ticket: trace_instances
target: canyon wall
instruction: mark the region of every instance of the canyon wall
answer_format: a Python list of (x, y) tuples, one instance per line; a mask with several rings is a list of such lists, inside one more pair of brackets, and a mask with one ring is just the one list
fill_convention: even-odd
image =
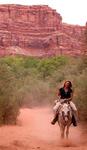
[(55, 11), (57, 10), (52, 9), (46, 5), (38, 5), (28, 6), (16, 5), (12, 5), (8, 4), (10, 5), (0, 5), (0, 56), (9, 55), (17, 55), (15, 54), (22, 55), (36, 56), (40, 57), (58, 55), (80, 55), (84, 53), (84, 35), (85, 27), (65, 24), (66, 23), (62, 23), (62, 18), (60, 14)]

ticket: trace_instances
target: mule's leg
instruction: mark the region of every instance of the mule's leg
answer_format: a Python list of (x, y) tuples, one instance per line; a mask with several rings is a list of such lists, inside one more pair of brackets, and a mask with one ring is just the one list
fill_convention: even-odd
[(65, 126), (64, 128), (63, 124), (60, 128), (61, 134), (61, 139), (65, 138), (64, 137)]
[(67, 126), (66, 131), (66, 138), (68, 138), (69, 132), (69, 126)]

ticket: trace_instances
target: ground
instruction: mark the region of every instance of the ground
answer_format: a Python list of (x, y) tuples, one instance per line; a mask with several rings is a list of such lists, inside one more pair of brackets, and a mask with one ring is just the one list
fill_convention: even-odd
[(54, 125), (51, 125), (50, 123), (52, 119), (53, 115), (51, 107), (49, 107), (44, 108), (40, 108), (26, 109), (22, 109), (20, 110), (20, 114), (18, 118), (18, 121), (16, 126), (1, 126), (0, 129), (0, 150), (54, 150), (52, 149), (57, 150), (87, 150), (87, 131), (85, 125), (83, 128), (79, 122), (78, 127), (74, 127), (72, 126), (71, 125), (69, 138), (70, 139), (61, 141), (60, 139), (60, 135), (59, 128), (58, 124)]

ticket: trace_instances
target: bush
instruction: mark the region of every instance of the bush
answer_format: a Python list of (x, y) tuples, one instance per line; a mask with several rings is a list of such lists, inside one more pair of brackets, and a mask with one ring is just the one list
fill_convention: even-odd
[(0, 124), (6, 124), (10, 123), (12, 124), (16, 123), (17, 116), (19, 112), (18, 101), (16, 99), (16, 90), (14, 90), (15, 88), (15, 82), (16, 80), (13, 73), (10, 68), (10, 67), (3, 63), (0, 63)]
[(87, 120), (87, 69), (83, 70), (82, 74), (79, 75), (77, 79), (76, 86), (76, 90), (77, 88), (76, 93), (76, 98), (75, 96), (76, 100), (77, 101), (75, 101), (77, 105), (79, 112), (79, 116), (81, 120)]
[(86, 120), (87, 118), (87, 109), (86, 111), (87, 105), (87, 99), (86, 101), (87, 93), (87, 83), (87, 57), (77, 58), (63, 56), (59, 57), (47, 58), (37, 59), (39, 58), (26, 57), (22, 57), (14, 56), (16, 57), (10, 56), (12, 57), (8, 57), (2, 58), (0, 60), (0, 109), (0, 123), (8, 124), (9, 123), (15, 123), (17, 119), (17, 117), (19, 113), (19, 109), (22, 107), (29, 107), (37, 105), (49, 104), (49, 102), (52, 106), (54, 100), (57, 98), (57, 90), (65, 80), (71, 80), (73, 84), (74, 92), (74, 100), (77, 105), (78, 109), (80, 113), (80, 118)]
[(45, 79), (53, 74), (53, 72), (60, 68), (60, 67), (65, 66), (67, 62), (68, 62), (67, 57), (61, 56), (62, 57), (58, 57), (48, 58), (42, 59), (38, 65), (38, 71), (40, 72), (42, 79)]

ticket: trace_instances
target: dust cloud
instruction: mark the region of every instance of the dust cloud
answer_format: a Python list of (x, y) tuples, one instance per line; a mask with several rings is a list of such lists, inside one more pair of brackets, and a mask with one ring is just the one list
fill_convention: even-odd
[(87, 135), (86, 128), (81, 127), (80, 124), (76, 127), (71, 126), (70, 130), (69, 139), (70, 140), (66, 140), (66, 139), (62, 141), (60, 139), (60, 132), (59, 127), (57, 123), (55, 125), (51, 125), (51, 123), (50, 123), (53, 117), (53, 113), (51, 108), (50, 107), (46, 107), (44, 108), (40, 108), (26, 109), (22, 109), (20, 110), (20, 114), (18, 118), (18, 121), (16, 126), (4, 126), (0, 127), (0, 150), (30, 150), (34, 149), (47, 150), (54, 150), (52, 149), (59, 150), (63, 150), (68, 148), (70, 150), (82, 150), (82, 149), (86, 150), (87, 148)]

